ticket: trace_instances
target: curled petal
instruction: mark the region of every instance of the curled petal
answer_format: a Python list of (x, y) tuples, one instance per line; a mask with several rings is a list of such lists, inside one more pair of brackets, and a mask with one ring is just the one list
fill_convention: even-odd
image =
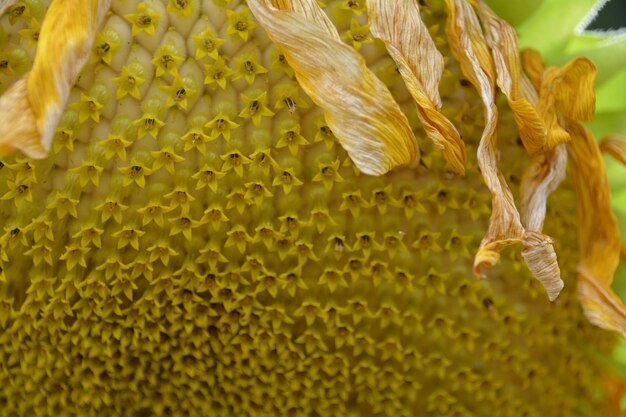
[(561, 67), (549, 67), (543, 73), (539, 93), (539, 100), (537, 108), (543, 119), (549, 132), (546, 145), (548, 149), (570, 140), (569, 134), (561, 127), (557, 114), (561, 114), (571, 119), (583, 121), (592, 120), (595, 109), (595, 93), (593, 89), (596, 71), (594, 65), (587, 58), (578, 58)]
[(494, 76), (491, 58), (474, 11), (466, 0), (446, 0), (449, 12), (446, 30), (452, 52), (460, 64), (464, 74), (480, 92), (485, 109), (485, 126), (478, 149), (478, 163), (486, 184), (492, 194), (492, 212), (487, 233), (482, 241), (474, 262), (474, 272), (479, 275), (481, 266), (491, 267), (498, 261), (500, 252), (505, 246), (520, 242), (524, 234), (524, 230), (510, 190), (498, 168), (498, 158), (496, 128), (498, 114), (494, 99)]
[(592, 323), (603, 328), (616, 331), (626, 337), (626, 307), (611, 288), (614, 273), (619, 263), (621, 246), (618, 225), (610, 206), (610, 193), (603, 159), (598, 146), (589, 130), (575, 121), (567, 121), (565, 128), (572, 138), (567, 147), (572, 165), (571, 173), (576, 193), (578, 212), (578, 238), (581, 255), (577, 270), (578, 281), (577, 286), (578, 296), (584, 309), (585, 314)]
[(626, 165), (626, 139), (622, 138), (617, 135), (608, 135), (601, 140), (600, 147), (601, 151), (607, 153), (622, 164)]
[(464, 167), (466, 158), (465, 147), (457, 130), (447, 118), (437, 110), (442, 106), (438, 90), (439, 83), (444, 69), (443, 60), (420, 17), (419, 9), (416, 2), (409, 0), (388, 1), (384, 0), (368, 0), (367, 5), (372, 34), (385, 42), (388, 51), (398, 66), (399, 71), (416, 103), (419, 117), (429, 138), (442, 150), (445, 158), (459, 174), (463, 175), (465, 171)]
[(521, 185), (521, 212), (523, 224), (528, 230), (537, 231), (541, 231), (545, 219), (547, 200), (549, 196), (559, 185), (565, 177), (566, 173), (567, 159), (567, 149), (563, 143), (550, 150), (534, 155), (525, 171)]
[(485, 127), (477, 152), (479, 166), (486, 184), (492, 194), (492, 212), (487, 233), (484, 237), (474, 261), (474, 273), (480, 275), (481, 266), (492, 267), (499, 259), (499, 253), (505, 246), (516, 243), (522, 243), (524, 248), (522, 253), (529, 269), (546, 289), (550, 300), (554, 300), (558, 295), (562, 287), (559, 269), (551, 239), (535, 231), (527, 232), (522, 224), (510, 190), (498, 168), (498, 155), (496, 129), (498, 114), (494, 101), (495, 77), (493, 70), (493, 62), (490, 55), (476, 15), (467, 0), (446, 0), (449, 10), (449, 16), (446, 28), (452, 52), (460, 63), (462, 71), (479, 91), (485, 108)]
[(6, 91), (0, 99), (0, 155), (17, 149), (34, 158), (44, 158), (49, 150), (53, 134), (70, 92), (82, 67), (89, 57), (97, 28), (109, 8), (110, 0), (54, 0), (48, 9), (41, 29), (37, 51), (32, 69)]
[(506, 21), (500, 18), (483, 2), (479, 0), (477, 9), (485, 30), (487, 42), (491, 49), (497, 76), (497, 84), (506, 96), (514, 117), (518, 126), (521, 139), (528, 152), (532, 154), (540, 149), (545, 145), (547, 134), (545, 126), (535, 107), (537, 103), (537, 95), (534, 89), (526, 86), (531, 84), (522, 70), (518, 51), (516, 31)]
[(248, 4), (254, 15), (267, 32), (272, 41), (279, 46), (293, 70), (300, 85), (313, 101), (324, 110), (326, 120), (330, 128), (346, 150), (356, 165), (363, 173), (380, 175), (399, 165), (413, 162), (420, 156), (416, 140), (406, 118), (384, 84), (367, 68), (363, 58), (351, 47), (342, 42), (335, 28), (314, 0), (282, 0), (274, 2), (267, 0), (249, 0)]
[(554, 302), (565, 285), (562, 281), (555, 251), (553, 245), (553, 240), (549, 237), (537, 232), (527, 232), (524, 237), (522, 242), (523, 246), (522, 255), (529, 269), (546, 290), (549, 300)]

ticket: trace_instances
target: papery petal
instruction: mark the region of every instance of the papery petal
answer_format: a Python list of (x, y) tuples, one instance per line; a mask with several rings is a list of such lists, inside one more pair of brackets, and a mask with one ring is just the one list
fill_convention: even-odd
[(498, 168), (498, 155), (496, 129), (498, 114), (494, 100), (495, 78), (491, 56), (477, 18), (467, 0), (445, 0), (449, 10), (449, 16), (446, 28), (452, 53), (459, 62), (463, 73), (479, 91), (485, 107), (485, 127), (478, 149), (478, 163), (486, 184), (492, 194), (492, 212), (488, 230), (482, 241), (474, 262), (474, 273), (479, 276), (481, 266), (492, 267), (499, 259), (499, 253), (505, 246), (516, 243), (523, 243), (523, 255), (528, 267), (536, 278), (541, 282), (548, 294), (550, 300), (554, 300), (562, 288), (559, 269), (551, 239), (535, 231), (526, 231), (523, 227), (511, 192)]
[(63, 111), (71, 89), (76, 81), (81, 69), (89, 57), (96, 30), (109, 8), (110, 0), (54, 0), (48, 9), (40, 32), (37, 51), (32, 69), (8, 89), (0, 98), (0, 155), (18, 149), (33, 158), (42, 158), (47, 155), (56, 126)]
[(478, 161), (484, 180), (492, 195), (492, 212), (488, 231), (482, 241), (474, 262), (474, 272), (479, 275), (481, 266), (491, 267), (498, 261), (500, 250), (506, 246), (521, 241), (524, 231), (510, 190), (498, 168), (498, 158), (496, 128), (498, 114), (494, 99), (494, 76), (491, 58), (484, 38), (480, 30), (480, 25), (474, 12), (466, 0), (446, 0), (449, 12), (446, 29), (452, 53), (459, 62), (464, 74), (480, 92), (485, 109), (485, 126), (478, 149)]
[(522, 70), (517, 43), (517, 38), (514, 28), (504, 20), (495, 15), (491, 9), (483, 2), (479, 0), (477, 9), (485, 30), (486, 40), (491, 49), (495, 65), (498, 85), (507, 98), (517, 124), (522, 142), (529, 153), (533, 154), (545, 145), (547, 134), (546, 128), (535, 107), (538, 99), (536, 91), (525, 86), (530, 83)]
[(438, 90), (439, 83), (444, 69), (443, 58), (436, 47), (420, 17), (419, 9), (416, 2), (412, 0), (387, 1), (383, 0), (368, 0), (367, 5), (372, 34), (385, 42), (387, 49), (396, 63), (408, 89), (416, 103), (420, 120), (428, 136), (443, 153), (445, 158), (459, 174), (464, 175), (466, 155), (465, 147), (457, 130), (447, 118), (437, 110), (442, 106)]
[(541, 231), (545, 219), (547, 199), (552, 192), (557, 188), (564, 178), (566, 174), (567, 158), (567, 151), (563, 143), (550, 150), (534, 155), (526, 169), (521, 184), (521, 213), (524, 226), (529, 230), (537, 231)]
[(601, 140), (600, 147), (601, 151), (607, 153), (622, 164), (626, 165), (626, 139), (621, 137), (617, 135), (608, 135)]
[(282, 0), (274, 2), (275, 6), (268, 0), (249, 0), (248, 5), (269, 36), (280, 48), (294, 71), (299, 84), (314, 102), (324, 110), (326, 122), (361, 172), (368, 174), (380, 175), (399, 165), (415, 162), (419, 155), (417, 143), (406, 118), (386, 87), (367, 67), (364, 60), (353, 48), (342, 42), (335, 28), (314, 0)]
[(527, 231), (524, 238), (522, 254), (529, 268), (547, 291), (550, 301), (554, 301), (564, 286), (556, 259), (552, 239), (540, 233), (543, 227), (546, 212), (547, 200), (549, 196), (559, 185), (565, 177), (567, 161), (567, 150), (563, 143), (554, 148), (534, 155), (525, 171), (521, 185), (521, 212), (523, 224)]
[(540, 233), (530, 231), (525, 234), (522, 242), (523, 246), (522, 255), (529, 269), (537, 280), (541, 283), (545, 290), (550, 301), (555, 301), (565, 284), (562, 281), (555, 251), (553, 245), (553, 240), (549, 237)]
[(617, 221), (610, 207), (610, 192), (603, 159), (599, 147), (589, 130), (575, 121), (568, 121), (565, 127), (572, 137), (567, 146), (572, 167), (571, 172), (577, 199), (578, 221), (578, 237), (580, 249), (580, 259), (577, 269), (578, 282), (577, 287), (578, 296), (584, 309), (585, 314), (592, 323), (603, 328), (616, 331), (626, 337), (626, 308), (623, 303), (611, 288), (614, 273), (619, 263), (621, 245)]

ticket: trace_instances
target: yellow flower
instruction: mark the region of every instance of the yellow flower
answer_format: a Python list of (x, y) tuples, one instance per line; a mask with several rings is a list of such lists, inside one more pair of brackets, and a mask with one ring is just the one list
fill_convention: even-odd
[(600, 327), (626, 334), (626, 309), (610, 288), (621, 247), (599, 150), (624, 158), (624, 142), (610, 136), (599, 147), (581, 123), (593, 117), (595, 65), (580, 57), (560, 67), (546, 67), (536, 52), (519, 53), (515, 31), (482, 1), (210, 0), (194, 1), (21, 0), (7, 5), (0, 22), (0, 389), (0, 408), (6, 415), (301, 415), (598, 416), (612, 403), (610, 354), (618, 338)]

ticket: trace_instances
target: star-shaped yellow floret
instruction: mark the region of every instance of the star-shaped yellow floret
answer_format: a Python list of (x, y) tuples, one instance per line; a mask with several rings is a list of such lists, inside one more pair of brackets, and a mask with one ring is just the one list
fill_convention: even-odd
[(266, 106), (267, 92), (263, 91), (258, 94), (251, 96), (243, 94), (241, 95), (244, 105), (243, 110), (239, 113), (239, 117), (246, 118), (251, 118), (255, 126), (259, 125), (262, 117), (270, 117), (275, 114)]
[(146, 3), (142, 1), (137, 7), (135, 13), (125, 15), (126, 20), (132, 24), (131, 34), (134, 36), (143, 31), (150, 35), (154, 35), (156, 26), (160, 18), (160, 14)]
[(228, 35), (235, 37), (240, 37), (243, 41), (247, 41), (250, 35), (250, 33), (257, 25), (254, 21), (250, 19), (249, 14), (249, 9), (245, 8), (240, 11), (236, 12), (231, 10), (227, 10), (227, 16), (229, 23), (226, 31)]
[(103, 104), (100, 103), (97, 97), (95, 97), (81, 93), (79, 101), (70, 105), (71, 109), (78, 111), (78, 116), (80, 124), (84, 123), (87, 119), (91, 118), (94, 122), (98, 123), (100, 119), (100, 111), (103, 107)]
[(110, 65), (113, 54), (118, 50), (121, 42), (119, 35), (112, 27), (107, 27), (102, 31), (97, 33), (92, 49), (92, 55), (90, 59), (91, 64), (100, 61)]
[(323, 182), (324, 186), (328, 190), (332, 189), (334, 182), (343, 182), (344, 180), (342, 176), (339, 173), (340, 162), (336, 160), (329, 164), (322, 162), (318, 163), (318, 168), (319, 172), (313, 177), (313, 181), (319, 181)]
[(369, 35), (370, 27), (369, 23), (362, 25), (356, 20), (352, 18), (350, 25), (350, 30), (346, 32), (345, 37), (347, 42), (352, 44), (356, 50), (360, 50), (362, 44), (367, 43), (372, 43), (373, 41), (372, 37)]
[(119, 77), (111, 79), (112, 83), (118, 86), (116, 93), (116, 98), (119, 100), (125, 97), (127, 94), (136, 99), (141, 99), (139, 87), (145, 83), (145, 70), (144, 66), (140, 64), (138, 60), (134, 59), (122, 68), (122, 71)]
[(214, 59), (218, 59), (219, 53), (218, 48), (226, 41), (216, 36), (211, 28), (207, 27), (201, 32), (192, 36), (192, 39), (196, 47), (195, 58), (197, 59), (201, 59), (207, 56)]
[(197, 0), (169, 0), (166, 10), (171, 13), (175, 13), (182, 17), (190, 17), (192, 10), (192, 4)]
[(234, 60), (234, 66), (235, 70), (232, 79), (236, 80), (244, 77), (250, 86), (253, 83), (257, 75), (268, 73), (266, 69), (258, 63), (258, 59), (256, 55), (252, 52), (242, 57), (236, 57)]
[(222, 135), (225, 140), (228, 141), (230, 140), (231, 130), (240, 126), (236, 123), (230, 120), (228, 116), (221, 112), (219, 112), (212, 120), (206, 123), (205, 127), (212, 130), (209, 136), (212, 140)]
[(193, 80), (187, 77), (182, 77), (179, 76), (175, 77), (172, 85), (168, 86), (162, 85), (158, 87), (167, 94), (166, 106), (171, 107), (176, 105), (182, 109), (186, 109), (187, 107), (189, 97), (193, 97), (197, 92), (197, 90), (193, 88)]
[(205, 75), (204, 84), (209, 85), (215, 83), (225, 90), (228, 77), (230, 77), (233, 71), (227, 66), (226, 61), (222, 57), (218, 57), (212, 64), (204, 64), (205, 72), (204, 70)]
[(159, 48), (151, 62), (156, 67), (156, 71), (155, 73), (156, 77), (161, 77), (167, 73), (175, 77), (178, 77), (178, 67), (184, 60), (180, 50), (173, 45), (166, 43)]
[(133, 122), (133, 126), (134, 125), (138, 127), (137, 134), (138, 139), (142, 138), (149, 134), (156, 139), (159, 129), (166, 124), (161, 120), (154, 114), (150, 113), (146, 113), (139, 119)]
[(294, 125), (280, 129), (280, 138), (276, 144), (276, 148), (281, 149), (279, 148), (288, 147), (291, 154), (295, 156), (297, 154), (299, 146), (309, 145), (309, 143), (300, 133), (300, 125), (296, 123), (292, 124)]
[(31, 18), (31, 23), (27, 28), (23, 29), (18, 32), (23, 39), (27, 40), (29, 48), (36, 48), (39, 39), (41, 26), (38, 20), (34, 18)]

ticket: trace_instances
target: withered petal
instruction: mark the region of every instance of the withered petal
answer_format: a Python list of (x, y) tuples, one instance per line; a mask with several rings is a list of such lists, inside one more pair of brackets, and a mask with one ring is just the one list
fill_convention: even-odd
[(417, 143), (407, 119), (387, 88), (367, 67), (363, 58), (350, 46), (342, 42), (335, 28), (314, 0), (283, 0), (273, 3), (268, 0), (249, 0), (248, 6), (274, 43), (280, 48), (293, 70), (300, 85), (313, 101), (324, 110), (326, 121), (359, 170), (367, 174), (380, 175), (399, 165), (415, 162), (420, 157)]
[(621, 244), (617, 222), (610, 206), (610, 192), (604, 163), (599, 147), (589, 130), (575, 121), (567, 120), (565, 127), (573, 139), (566, 144), (572, 165), (571, 174), (576, 194), (578, 213), (578, 236), (580, 251), (580, 258), (577, 270), (577, 292), (586, 316), (594, 324), (603, 328), (616, 331), (626, 337), (626, 308), (623, 303), (611, 288), (614, 273), (619, 263)]
[(495, 78), (491, 56), (477, 18), (470, 4), (465, 0), (445, 0), (449, 10), (449, 16), (446, 28), (452, 53), (459, 62), (465, 75), (479, 91), (485, 107), (485, 126), (478, 149), (478, 163), (486, 184), (492, 194), (492, 213), (489, 224), (489, 228), (481, 243), (474, 260), (474, 273), (481, 276), (480, 271), (481, 266), (492, 267), (500, 258), (499, 252), (506, 246), (516, 243), (523, 243), (523, 255), (529, 269), (545, 288), (550, 300), (555, 300), (563, 286), (551, 239), (533, 230), (527, 232), (522, 225), (519, 213), (515, 205), (512, 193), (498, 168), (498, 155), (496, 129), (498, 114), (494, 100)]
[(55, 0), (49, 7), (41, 28), (37, 51), (32, 69), (10, 87), (0, 98), (0, 155), (17, 149), (34, 158), (44, 158), (48, 153), (56, 126), (69, 96), (70, 90), (76, 81), (81, 69), (89, 57), (96, 31), (110, 5), (110, 0)]
[(466, 157), (465, 147), (457, 130), (447, 118), (437, 110), (442, 106), (438, 88), (444, 70), (443, 57), (437, 49), (427, 29), (421, 19), (417, 3), (411, 0), (388, 1), (384, 0), (368, 0), (367, 5), (371, 31), (374, 36), (384, 41), (390, 54), (398, 66), (399, 71), (416, 103), (419, 118), (428, 136), (443, 153), (445, 158), (459, 175), (464, 175)]
[(519, 129), (520, 136), (525, 147), (529, 153), (533, 154), (545, 145), (547, 134), (546, 128), (535, 107), (538, 99), (536, 91), (532, 88), (526, 87), (531, 84), (522, 70), (518, 51), (517, 38), (515, 31), (510, 24), (496, 15), (483, 1), (479, 1), (477, 10), (484, 27), (486, 40), (491, 49), (497, 76), (496, 80), (498, 85), (507, 98), (510, 107)]

